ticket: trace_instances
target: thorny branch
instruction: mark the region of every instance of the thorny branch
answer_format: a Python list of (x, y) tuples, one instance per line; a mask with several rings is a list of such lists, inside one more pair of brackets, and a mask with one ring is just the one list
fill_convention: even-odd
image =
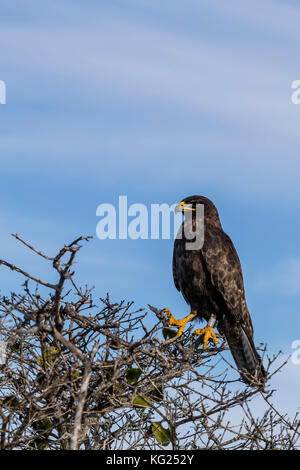
[[(89, 241), (91, 237), (80, 237), (62, 248), (56, 256), (50, 256), (33, 247), (18, 235), (13, 236), (34, 253), (50, 263), (57, 274), (57, 284), (43, 280), (4, 260), (0, 263), (25, 277), (24, 292), (0, 297), (0, 334), (5, 350), (0, 357), (0, 450), (24, 449), (215, 449), (297, 449), (299, 441), (299, 419), (297, 415), (291, 419), (279, 412), (270, 400), (274, 391), (250, 388), (240, 382), (238, 373), (234, 369), (224, 341), (203, 351), (200, 339), (195, 339), (190, 330), (174, 341), (163, 310), (149, 306), (148, 311), (134, 309), (132, 302), (112, 302), (109, 295), (97, 301), (93, 296), (93, 290), (87, 287), (82, 288), (77, 285), (73, 265), (81, 243)], [(268, 370), (270, 378), (277, 371), (271, 372), (276, 358), (269, 359)], [(258, 417), (255, 412), (258, 402), (263, 410)]]

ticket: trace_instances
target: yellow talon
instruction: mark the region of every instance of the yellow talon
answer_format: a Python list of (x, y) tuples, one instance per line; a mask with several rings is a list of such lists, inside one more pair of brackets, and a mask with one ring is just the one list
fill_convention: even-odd
[(196, 314), (194, 313), (189, 314), (189, 315), (182, 319), (177, 319), (173, 316), (168, 308), (165, 308), (164, 311), (167, 315), (168, 316), (169, 324), (178, 327), (178, 336), (180, 336), (183, 334), (184, 330), (186, 324), (194, 318), (195, 318)]
[(208, 340), (212, 340), (215, 345), (219, 344), (214, 331), (213, 328), (207, 325), (206, 327), (202, 329), (198, 329), (194, 331), (194, 334), (199, 335), (204, 335), (203, 344), (203, 350), (207, 350), (207, 346)]

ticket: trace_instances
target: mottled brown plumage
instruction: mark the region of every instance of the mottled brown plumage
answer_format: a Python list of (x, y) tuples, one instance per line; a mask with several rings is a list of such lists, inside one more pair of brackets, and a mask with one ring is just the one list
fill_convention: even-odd
[(204, 204), (204, 244), (200, 250), (186, 250), (186, 244), (191, 238), (191, 231), (200, 230), (202, 224), (196, 223), (196, 217), (186, 217), (179, 232), (182, 237), (175, 240), (173, 256), (173, 274), (175, 286), (183, 295), (186, 301), (191, 307), (191, 311), (197, 314), (200, 319), (208, 320), (213, 313), (218, 320), (217, 327), (220, 333), (225, 336), (241, 376), (245, 382), (252, 384), (256, 381), (263, 383), (265, 374), (261, 361), (253, 342), (253, 328), (245, 297), (243, 278), (241, 266), (238, 255), (230, 238), (223, 230), (216, 207), (210, 200), (202, 196), (192, 196), (183, 200), (184, 206), (188, 205), (195, 210), (197, 204)]

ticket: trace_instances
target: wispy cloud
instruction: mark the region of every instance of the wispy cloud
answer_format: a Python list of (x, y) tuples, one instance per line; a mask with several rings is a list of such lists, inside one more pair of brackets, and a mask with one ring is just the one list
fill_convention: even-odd
[[(44, 159), (46, 167), (53, 166), (58, 161), (63, 165), (84, 160), (94, 167), (89, 179), (100, 169), (121, 174), (131, 165), (131, 174), (141, 175), (144, 171), (158, 178), (154, 161), (159, 161), (161, 178), (177, 182), (182, 176), (180, 166), (183, 155), (188, 155), (193, 169), (188, 178), (195, 183), (224, 184), (236, 190), (268, 194), (281, 188), (286, 193), (299, 194), (299, 186), (295, 175), (300, 169), (298, 138), (300, 108), (290, 103), (290, 84), (296, 75), (293, 44), (288, 57), (280, 42), (281, 37), (273, 37), (274, 30), (280, 31), (280, 21), (268, 18), (270, 8), (291, 18), (298, 15), (294, 7), (266, 1), (262, 10), (251, 5), (252, 14), (248, 18), (236, 1), (227, 2), (226, 7), (206, 1), (202, 8), (197, 2), (190, 1), (190, 10), (168, 1), (160, 10), (148, 2), (127, 1), (126, 8), (116, 3), (111, 6), (107, 2), (101, 7), (94, 5), (98, 14), (96, 22), (86, 12), (86, 6), (76, 6), (68, 22), (70, 2), (65, 1), (53, 6), (49, 17), (43, 16), (32, 0), (28, 7), (32, 12), (41, 15), (42, 22), (10, 20), (0, 29), (3, 69), (8, 76), (8, 103), (2, 129), (7, 135), (0, 143), (0, 150), (11, 157), (4, 166), (18, 165), (26, 171)], [(191, 11), (200, 17), (215, 18), (224, 25), (231, 12), (236, 20), (231, 35), (224, 36), (220, 27), (214, 34), (207, 28), (194, 24)], [(264, 48), (258, 48), (246, 39), (260, 23), (266, 27), (260, 33)], [(182, 27), (176, 30), (172, 22), (180, 14), (194, 25), (192, 30)], [(157, 18), (163, 10), (166, 14), (165, 20)], [(240, 25), (248, 31), (243, 35)], [(292, 26), (295, 36), (300, 33)]]
[(254, 286), (257, 290), (269, 292), (275, 291), (282, 294), (291, 295), (300, 295), (300, 258), (295, 257), (283, 260), (274, 265), (270, 271), (266, 272), (254, 282)]
[(153, 27), (137, 25), (126, 20), (105, 18), (97, 29), (55, 28), (9, 26), (1, 28), (1, 41), (3, 45), (3, 60), (11, 61), (15, 55), (17, 68), (25, 70), (19, 92), (24, 93), (24, 84), (33, 81), (35, 88), (27, 87), (27, 97), (39, 93), (39, 87), (34, 78), (46, 73), (52, 84), (52, 92), (60, 87), (62, 76), (66, 79), (62, 85), (78, 93), (78, 89), (74, 86), (80, 79), (83, 93), (77, 100), (88, 99), (94, 102), (102, 99), (101, 86), (122, 93), (130, 94), (133, 99), (155, 100), (176, 106), (180, 109), (198, 114), (210, 118), (214, 116), (234, 124), (252, 126), (263, 125), (265, 129), (296, 137), (298, 130), (297, 123), (289, 119), (291, 112), (289, 97), (290, 82), (295, 78), (290, 71), (281, 67), (275, 53), (271, 54), (267, 64), (260, 54), (254, 55), (237, 44), (221, 44), (216, 40), (206, 43), (204, 38), (173, 34)]

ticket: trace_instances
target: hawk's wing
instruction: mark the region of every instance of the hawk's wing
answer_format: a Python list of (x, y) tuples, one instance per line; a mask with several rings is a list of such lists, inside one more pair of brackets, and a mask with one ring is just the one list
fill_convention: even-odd
[(205, 233), (205, 241), (201, 253), (212, 283), (215, 288), (221, 295), (232, 317), (224, 312), (221, 328), (226, 338), (235, 361), (243, 379), (247, 383), (252, 384), (254, 379), (262, 386), (266, 377), (266, 373), (264, 369), (260, 358), (256, 350), (253, 340), (253, 328), (251, 318), (246, 304), (242, 271), (238, 255), (232, 242), (228, 235), (220, 229), (209, 224), (206, 224)]
[(253, 336), (253, 329), (251, 320), (246, 303), (242, 271), (240, 261), (238, 255), (232, 242), (228, 235), (222, 230), (210, 224), (206, 224), (205, 231), (204, 245), (201, 251), (211, 281), (216, 290), (221, 294), (228, 309), (237, 322), (244, 324), (249, 331), (250, 335)]
[(172, 266), (173, 274), (173, 278), (175, 286), (176, 287), (179, 292), (180, 290), (180, 288), (177, 277), (176, 265), (175, 252), (175, 247), (177, 240), (175, 240), (173, 253)]

